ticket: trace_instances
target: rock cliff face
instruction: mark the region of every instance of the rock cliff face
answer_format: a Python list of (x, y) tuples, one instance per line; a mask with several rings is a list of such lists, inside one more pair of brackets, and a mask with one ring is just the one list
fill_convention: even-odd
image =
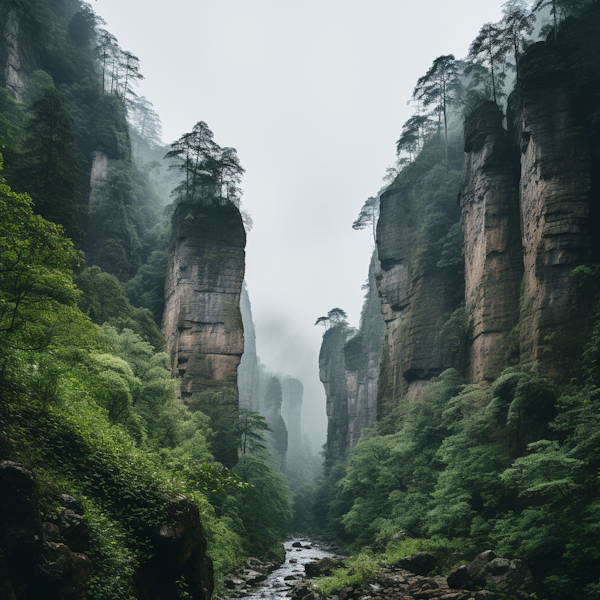
[(239, 211), (233, 206), (206, 206), (180, 203), (173, 214), (170, 256), (165, 287), (165, 308), (162, 328), (166, 343), (165, 350), (170, 356), (172, 375), (181, 381), (181, 396), (188, 401), (193, 393), (224, 384), (236, 386), (238, 366), (244, 349), (243, 328), (239, 305), (244, 273), (245, 233)]
[(456, 308), (455, 291), (446, 270), (434, 268), (421, 268), (415, 260), (419, 247), (418, 237), (424, 215), (420, 199), (422, 192), (419, 181), (397, 179), (381, 196), (380, 216), (377, 229), (377, 246), (381, 268), (378, 278), (378, 286), (386, 328), (380, 377), (378, 409), (381, 413), (387, 403), (392, 404), (399, 398), (418, 399), (428, 380), (438, 375), (451, 365), (450, 357), (443, 350), (438, 338), (440, 324)]
[[(36, 479), (33, 474), (21, 465), (9, 460), (2, 460), (0, 464), (0, 510), (3, 518), (0, 524), (0, 599), (7, 600), (26, 598), (30, 600), (81, 600), (87, 596), (94, 565), (88, 555), (92, 556), (89, 527), (84, 517), (84, 508), (76, 498), (63, 494), (58, 501), (63, 507), (59, 514), (43, 510), (39, 501)], [(139, 566), (134, 575), (134, 582), (139, 600), (164, 600), (177, 596), (178, 582), (184, 577), (188, 586), (187, 591), (193, 600), (210, 600), (214, 585), (212, 560), (206, 555), (207, 542), (201, 525), (198, 506), (184, 499), (178, 498), (169, 501), (168, 517), (163, 524), (154, 528), (149, 536), (151, 558)]]
[(26, 83), (28, 78), (36, 69), (39, 62), (32, 41), (37, 31), (32, 35), (28, 29), (37, 29), (36, 23), (27, 18), (17, 2), (4, 2), (0, 10), (0, 28), (3, 33), (3, 46), (0, 50), (0, 59), (3, 65), (4, 86), (16, 100), (22, 101)]
[(575, 267), (589, 261), (593, 253), (589, 219), (592, 166), (588, 142), (572, 111), (569, 90), (560, 83), (560, 59), (550, 44), (537, 44), (528, 51), (521, 68), (526, 81), (511, 98), (509, 120), (515, 145), (520, 150), (520, 171), (519, 195), (524, 269), (520, 323), (520, 349), (523, 360), (537, 362), (543, 371), (549, 374), (560, 375), (562, 362), (572, 353), (580, 349), (574, 345), (586, 324), (574, 308), (573, 279), (570, 274)]
[(347, 443), (349, 448), (354, 447), (358, 442), (363, 429), (371, 426), (375, 423), (377, 415), (377, 399), (379, 370), (385, 324), (381, 312), (381, 305), (375, 281), (379, 263), (376, 251), (372, 258), (369, 269), (368, 290), (362, 312), (359, 333), (347, 343), (344, 349), (344, 360), (346, 376), (346, 385), (348, 401), (348, 434)]
[(467, 371), (470, 381), (480, 383), (493, 380), (510, 359), (537, 364), (543, 374), (558, 377), (566, 376), (569, 357), (577, 355), (586, 324), (585, 311), (575, 309), (573, 269), (590, 261), (592, 257), (590, 198), (592, 186), (592, 165), (588, 141), (572, 110), (569, 92), (560, 82), (564, 65), (552, 45), (540, 43), (533, 46), (522, 60), (519, 84), (508, 101), (509, 133), (503, 129), (501, 112), (493, 102), (486, 102), (465, 123), (465, 162), (459, 201), (461, 206), (464, 239), (466, 311), (471, 321)]
[(467, 362), (468, 379), (475, 384), (492, 380), (503, 367), (510, 352), (509, 336), (518, 323), (520, 286), (523, 273), (523, 262), (520, 237), (518, 174), (507, 134), (502, 125), (503, 114), (494, 102), (486, 102), (469, 117), (465, 124), (465, 159), (459, 200), (462, 211), (461, 224), (464, 238), (463, 249), (465, 260), (465, 308), (470, 321)]

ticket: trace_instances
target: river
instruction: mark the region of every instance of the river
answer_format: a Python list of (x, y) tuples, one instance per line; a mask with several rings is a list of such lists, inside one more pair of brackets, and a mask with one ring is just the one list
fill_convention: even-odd
[[(283, 600), (289, 597), (289, 591), (292, 585), (304, 579), (305, 575), (304, 565), (311, 562), (327, 557), (334, 558), (340, 558), (331, 548), (324, 544), (304, 538), (293, 538), (284, 543), (286, 556), (285, 561), (281, 566), (268, 575), (266, 580), (258, 584), (250, 590), (244, 591), (244, 595), (229, 595), (230, 600), (238, 598), (251, 599)], [(293, 547), (293, 544), (298, 542), (302, 543), (302, 548)]]

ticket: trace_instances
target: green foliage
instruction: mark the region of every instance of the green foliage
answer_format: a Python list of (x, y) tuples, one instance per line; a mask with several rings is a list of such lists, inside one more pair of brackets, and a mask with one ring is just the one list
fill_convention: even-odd
[(74, 278), (77, 286), (83, 293), (79, 300), (79, 308), (88, 315), (93, 322), (99, 325), (110, 324), (119, 330), (130, 329), (158, 350), (163, 350), (164, 340), (153, 319), (148, 309), (135, 307), (131, 305), (125, 293), (123, 286), (115, 276), (102, 271), (100, 267), (94, 266), (85, 269)]
[(18, 188), (31, 194), (37, 211), (46, 219), (63, 226), (68, 236), (81, 246), (83, 238), (77, 222), (81, 201), (79, 164), (70, 112), (64, 95), (52, 87), (46, 87), (41, 91), (41, 95), (32, 105), (30, 109), (31, 116), (26, 123), (21, 155), (18, 168), (15, 173), (15, 182)]
[(357, 588), (363, 586), (374, 579), (380, 571), (380, 564), (374, 555), (369, 552), (363, 552), (347, 560), (345, 567), (336, 569), (332, 575), (318, 578), (317, 583), (319, 589), (323, 594), (328, 595), (334, 594), (338, 590), (346, 586), (351, 586)]
[(57, 343), (67, 344), (72, 340), (87, 334), (92, 335), (91, 323), (77, 309), (78, 293), (72, 282), (71, 275), (78, 258), (72, 243), (63, 237), (61, 228), (33, 213), (33, 203), (27, 195), (14, 193), (2, 180), (0, 186), (0, 274), (0, 344), (3, 349), (24, 350), (40, 350)]
[(288, 488), (282, 474), (269, 464), (265, 457), (258, 454), (251, 454), (247, 453), (241, 457), (234, 470), (242, 477), (243, 481), (248, 483), (248, 488), (238, 497), (239, 515), (244, 527), (244, 547), (248, 553), (254, 553), (260, 556), (265, 557), (272, 553), (277, 553), (283, 539), (287, 536), (288, 526), (292, 516)]
[(232, 467), (237, 461), (237, 450), (239, 445), (238, 422), (238, 392), (233, 386), (222, 386), (220, 387), (193, 394), (190, 407), (194, 411), (200, 411), (209, 417), (213, 434), (209, 439), (211, 450), (216, 459), (228, 467)]
[[(423, 402), (401, 403), (370, 431), (365, 431), (327, 497), (324, 522), (335, 535), (353, 550), (368, 546), (381, 551), (389, 563), (416, 551), (433, 551), (447, 568), (491, 547), (500, 555), (523, 559), (546, 584), (557, 599), (594, 599), (600, 581), (598, 532), (600, 448), (600, 391), (594, 387), (571, 387), (561, 392), (530, 368), (522, 366), (507, 368), (489, 389), (461, 384), (458, 374), (450, 369), (429, 385)], [(315, 503), (317, 519), (324, 509)]]

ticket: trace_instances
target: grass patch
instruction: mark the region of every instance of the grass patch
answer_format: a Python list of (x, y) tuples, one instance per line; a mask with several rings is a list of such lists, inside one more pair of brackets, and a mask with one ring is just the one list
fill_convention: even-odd
[(316, 582), (320, 592), (326, 595), (329, 595), (343, 587), (350, 586), (357, 588), (362, 586), (375, 579), (380, 570), (380, 561), (377, 556), (369, 552), (363, 552), (356, 556), (349, 558), (346, 562), (346, 566), (335, 570), (332, 575), (317, 578)]

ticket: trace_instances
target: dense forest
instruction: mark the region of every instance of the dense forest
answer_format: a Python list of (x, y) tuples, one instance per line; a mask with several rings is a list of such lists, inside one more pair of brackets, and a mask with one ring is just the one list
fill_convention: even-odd
[[(600, 3), (596, 0), (508, 0), (500, 22), (483, 24), (465, 59), (441, 55), (416, 83), (411, 101), (415, 112), (398, 133), (397, 156), (377, 194), (367, 200), (352, 227), (372, 230), (374, 245), (359, 328), (351, 328), (341, 307), (316, 320), (325, 328), (318, 367), (326, 394), (328, 427), (322, 458), (313, 451), (301, 425), (303, 382), (260, 364), (248, 290), (244, 284), (246, 235), (253, 223), (241, 204), (244, 169), (235, 148), (220, 146), (207, 123), (200, 120), (170, 145), (163, 144), (160, 119), (151, 102), (136, 92), (143, 77), (139, 58), (123, 49), (88, 4), (79, 0), (4, 0), (0, 5), (4, 41), (0, 49), (0, 473), (0, 597), (10, 599), (208, 599), (226, 594), (250, 556), (274, 567), (285, 560), (282, 543), (292, 532), (337, 542), (350, 557), (343, 566), (292, 598), (359, 598), (381, 589), (381, 578), (411, 556), (429, 553), (427, 588), (388, 598), (499, 598), (592, 599), (600, 597), (600, 455), (600, 273), (599, 269), (600, 137)], [(498, 577), (510, 569), (521, 574), (517, 585)], [(488, 557), (476, 572), (470, 567), (488, 550)]]

